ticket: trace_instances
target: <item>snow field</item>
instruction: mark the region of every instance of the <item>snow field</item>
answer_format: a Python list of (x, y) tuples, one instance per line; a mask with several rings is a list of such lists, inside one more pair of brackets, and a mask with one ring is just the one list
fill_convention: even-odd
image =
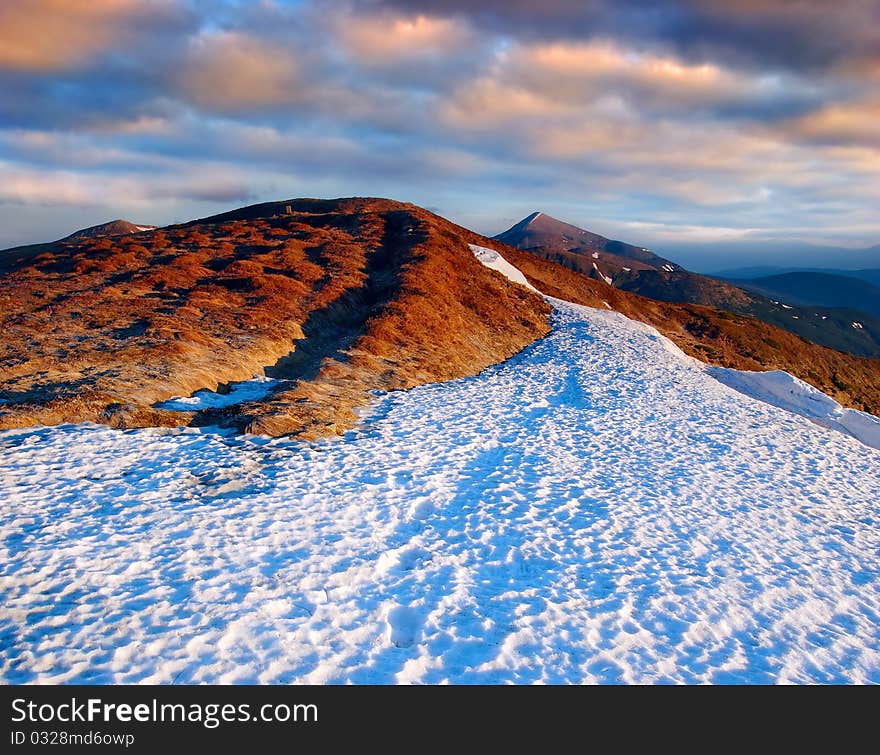
[(0, 675), (5, 682), (317, 683), (880, 682), (880, 453), (839, 432), (742, 394), (720, 383), (650, 329), (614, 313), (554, 301), (553, 332), (518, 356), (475, 377), (377, 396), (362, 425), (339, 440), (308, 444), (190, 429), (125, 431), (84, 424), (0, 432), (0, 538), (1, 548)]

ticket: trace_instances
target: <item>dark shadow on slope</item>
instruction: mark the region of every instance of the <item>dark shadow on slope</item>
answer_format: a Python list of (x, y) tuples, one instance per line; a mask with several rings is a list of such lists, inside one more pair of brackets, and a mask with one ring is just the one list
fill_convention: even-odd
[[(303, 338), (294, 341), (294, 349), (264, 370), (265, 375), (282, 381), (263, 401), (269, 401), (280, 391), (290, 390), (296, 383), (315, 380), (326, 360), (331, 359), (344, 363), (348, 358), (347, 351), (357, 339), (365, 333), (367, 320), (393, 299), (399, 287), (401, 267), (412, 247), (427, 240), (427, 233), (419, 227), (419, 221), (406, 211), (396, 211), (387, 214), (381, 244), (367, 256), (364, 271), (367, 277), (361, 288), (349, 289), (328, 305), (311, 313), (303, 324)], [(190, 423), (194, 426), (216, 425), (221, 426), (238, 426), (244, 403), (226, 407), (199, 411)]]
[(268, 377), (292, 381), (309, 381), (316, 377), (324, 361), (328, 358), (343, 362), (347, 360), (347, 349), (364, 333), (367, 319), (389, 302), (399, 287), (401, 266), (404, 253), (413, 246), (426, 240), (426, 234), (418, 229), (418, 222), (409, 212), (401, 211), (388, 214), (381, 245), (367, 257), (365, 271), (368, 277), (361, 288), (348, 290), (327, 306), (311, 313), (303, 325), (303, 338), (296, 340), (294, 349), (264, 371)]

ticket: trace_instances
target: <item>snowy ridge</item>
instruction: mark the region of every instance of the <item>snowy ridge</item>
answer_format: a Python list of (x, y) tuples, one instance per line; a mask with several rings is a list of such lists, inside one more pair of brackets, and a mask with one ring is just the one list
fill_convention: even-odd
[(874, 449), (880, 449), (880, 418), (852, 409), (845, 409), (836, 401), (812, 386), (784, 371), (777, 370), (760, 372), (742, 371), (719, 367), (708, 367), (707, 372), (724, 384), (744, 394), (811, 419), (821, 425), (847, 433)]
[(501, 273), (510, 280), (526, 287), (534, 291), (538, 291), (527, 280), (524, 274), (517, 268), (511, 264), (502, 256), (494, 250), (476, 245), (469, 244), (470, 249), (478, 260), (485, 266), (497, 271)]
[[(784, 371), (778, 370), (758, 372), (737, 370), (706, 365), (685, 354), (671, 341), (650, 325), (632, 321), (620, 313), (620, 317), (632, 323), (632, 327), (652, 335), (668, 351), (686, 363), (704, 370), (720, 382), (743, 394), (813, 420), (818, 424), (850, 435), (872, 448), (880, 449), (880, 418), (852, 409), (845, 409), (836, 401), (812, 386)], [(496, 252), (471, 245), (471, 248), (483, 264), (503, 271), (508, 278), (518, 283), (525, 279), (524, 275)], [(555, 307), (570, 303), (545, 296)], [(595, 262), (593, 266), (608, 285), (612, 283), (611, 279), (601, 274)], [(490, 252), (495, 256), (485, 255), (487, 262), (475, 251)]]

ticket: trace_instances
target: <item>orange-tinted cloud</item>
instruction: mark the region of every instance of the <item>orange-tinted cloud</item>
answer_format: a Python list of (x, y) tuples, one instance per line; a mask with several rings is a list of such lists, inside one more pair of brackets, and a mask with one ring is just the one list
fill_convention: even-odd
[(869, 145), (880, 148), (880, 99), (863, 102), (830, 104), (793, 122), (790, 129), (794, 136), (818, 142), (847, 145)]
[(462, 22), (456, 19), (432, 17), (421, 15), (412, 18), (364, 15), (342, 17), (337, 27), (342, 46), (355, 59), (368, 64), (393, 64), (452, 55), (465, 49), (474, 42), (473, 32)]
[(539, 92), (490, 77), (480, 79), (462, 84), (449, 99), (439, 105), (439, 114), (442, 121), (451, 127), (466, 130), (482, 130), (502, 128), (506, 125), (521, 125), (524, 120), (536, 118), (549, 119), (572, 112), (575, 105), (551, 101)]
[(250, 108), (263, 108), (294, 104), (303, 97), (305, 88), (299, 75), (298, 64), (292, 51), (244, 33), (234, 32), (203, 34), (193, 41), (177, 83), (190, 101), (206, 109), (224, 112), (236, 112)]
[(126, 41), (138, 33), (140, 25), (170, 14), (176, 7), (174, 0), (4, 0), (0, 5), (0, 67), (16, 70), (53, 71), (87, 64), (103, 52), (114, 47), (124, 47)]
[(597, 97), (616, 95), (647, 104), (674, 106), (714, 106), (789, 94), (795, 83), (788, 79), (738, 71), (712, 62), (692, 62), (667, 54), (651, 53), (604, 40), (594, 40), (589, 42), (567, 43), (541, 43), (513, 46), (499, 63), (498, 75), (550, 97), (569, 102), (581, 102)]

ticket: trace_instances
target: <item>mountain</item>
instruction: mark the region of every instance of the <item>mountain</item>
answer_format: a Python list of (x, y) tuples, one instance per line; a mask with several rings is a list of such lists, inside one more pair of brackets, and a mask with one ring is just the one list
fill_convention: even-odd
[(633, 270), (678, 270), (680, 266), (655, 254), (646, 248), (614, 240), (558, 220), (542, 212), (534, 212), (507, 230), (492, 237), (511, 246), (531, 251), (543, 257), (600, 280), (609, 280)]
[(792, 272), (782, 274), (735, 281), (742, 288), (769, 297), (786, 301), (790, 304), (853, 308), (880, 317), (880, 287), (854, 277), (814, 272)]
[[(247, 432), (310, 438), (341, 433), (357, 422), (357, 412), (375, 393), (471, 375), (516, 353), (549, 331), (548, 306), (540, 296), (479, 263), (469, 245), (493, 248), (512, 260), (541, 292), (593, 306), (609, 307), (656, 326), (692, 355), (721, 367), (788, 370), (850, 407), (880, 412), (877, 363), (821, 348), (754, 319), (703, 307), (659, 302), (627, 292), (556, 263), (478, 235), (414, 205), (367, 197), (331, 200), (298, 199), (256, 205), (171, 227), (118, 236), (80, 236), (49, 244), (38, 254), (22, 258), (7, 254), (0, 276), (0, 428), (94, 420), (119, 427), (162, 425), (220, 425)], [(643, 269), (642, 273), (676, 276), (682, 274)]]
[[(153, 232), (62, 241), (0, 276), (0, 423), (7, 427), (70, 420), (78, 423), (1, 430), (0, 527), (4, 540), (2, 682), (9, 684), (304, 684), (864, 683), (878, 680), (877, 503), (880, 491), (880, 419), (846, 407), (880, 411), (880, 363), (817, 346), (753, 318), (690, 304), (664, 303), (627, 292), (525, 251), (477, 235), (413, 206), (382, 199), (273, 202)], [(337, 433), (330, 443), (237, 437), (216, 426), (308, 439)], [(113, 425), (204, 425), (122, 432), (81, 419)]]
[(877, 415), (880, 411), (880, 359), (856, 356), (816, 344), (797, 335), (753, 317), (699, 305), (661, 301), (620, 290), (527, 251), (505, 246), (503, 253), (510, 263), (524, 273), (531, 284), (550, 296), (596, 308), (610, 309), (655, 328), (689, 355), (707, 364), (725, 368), (759, 372), (781, 370), (797, 377), (837, 400), (841, 404)]
[(56, 242), (48, 242), (19, 246), (0, 250), (0, 274), (5, 270), (12, 269), (30, 259), (44, 252), (51, 252), (55, 245), (63, 241), (125, 235), (155, 230), (156, 226), (138, 225), (125, 220), (118, 219), (78, 230)]
[[(552, 333), (522, 353), (471, 378), (374, 396), (360, 427), (329, 443), (268, 442), (205, 431), (123, 432), (89, 424), (0, 432), (4, 618), (0, 657), (4, 684), (423, 684), (864, 684), (878, 681), (880, 593), (876, 590), (880, 453), (845, 435), (732, 389), (645, 326), (613, 312), (557, 302)], [(820, 409), (831, 402), (788, 379)]]
[[(258, 205), (176, 226), (125, 235), (78, 234), (24, 255), (8, 252), (0, 257), (0, 427), (91, 421), (120, 426), (218, 424), (257, 433), (311, 437), (342, 432), (358, 419), (354, 411), (378, 390), (399, 389), (473, 374), (514, 354), (547, 332), (549, 307), (542, 298), (479, 264), (467, 245), (487, 240), (413, 205), (368, 198), (328, 200), (299, 199)], [(236, 394), (233, 384), (256, 375), (270, 377), (268, 394), (228, 406), (214, 405), (183, 412), (165, 408), (164, 401), (205, 389)]]
[[(660, 301), (696, 304), (754, 317), (808, 339), (818, 344), (859, 356), (880, 357), (880, 320), (873, 315), (850, 306), (818, 309), (814, 306), (793, 306), (756, 291), (748, 290), (731, 282), (693, 272), (655, 255), (643, 247), (609, 241), (601, 236), (554, 219), (541, 213), (534, 213), (495, 238), (622, 290)], [(609, 255), (606, 247), (633, 257), (633, 261), (619, 254)]]
[(785, 268), (777, 267), (743, 267), (712, 273), (712, 277), (742, 282), (744, 280), (796, 273), (816, 273), (857, 279), (868, 282), (875, 286), (880, 287), (880, 269), (859, 269), (851, 270), (820, 268), (794, 267)]
[(155, 230), (157, 226), (145, 225), (138, 225), (121, 219), (111, 221), (76, 231), (65, 238), (65, 240), (84, 238), (98, 238), (108, 236), (117, 236)]

